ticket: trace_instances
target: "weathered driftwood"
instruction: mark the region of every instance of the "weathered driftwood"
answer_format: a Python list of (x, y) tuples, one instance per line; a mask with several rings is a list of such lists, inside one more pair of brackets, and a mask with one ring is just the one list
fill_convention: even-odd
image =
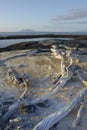
[(9, 118), (13, 115), (22, 103), (26, 104), (26, 100), (25, 102), (24, 98), (28, 91), (28, 86), (25, 80), (23, 79), (25, 85), (25, 89), (24, 92), (23, 92), (18, 100), (10, 106), (8, 112), (4, 115), (3, 119), (3, 123), (4, 123), (8, 122)]
[(81, 121), (81, 119), (84, 107), (84, 101), (83, 101), (78, 111), (76, 118), (72, 124), (72, 127), (75, 128), (79, 125), (80, 125)]
[(23, 84), (24, 80), (23, 81), (23, 76), (14, 69), (12, 68), (10, 68), (7, 72), (7, 78), (8, 82), (12, 82), (15, 86), (19, 86), (19, 85)]
[(51, 49), (52, 53), (52, 55), (56, 58), (61, 60), (61, 74), (62, 76), (66, 75), (66, 59), (65, 61), (66, 54), (66, 50), (61, 51), (58, 49), (57, 48), (56, 44), (55, 46), (53, 45)]
[(62, 44), (61, 44), (58, 46), (66, 49), (66, 56), (69, 60), (70, 58), (70, 66), (72, 63), (79, 62), (78, 55), (78, 50), (79, 44), (75, 44), (77, 45), (73, 48), (67, 46)]
[(49, 130), (50, 127), (51, 129), (51, 127), (62, 119), (73, 110), (76, 106), (77, 105), (80, 103), (87, 94), (87, 88), (86, 88), (82, 90), (81, 90), (74, 99), (73, 99), (71, 103), (70, 103), (66, 106), (60, 110), (55, 112), (56, 113), (54, 113), (50, 115), (46, 118), (42, 120), (39, 124), (37, 124), (33, 130)]
[(80, 79), (78, 80), (82, 80), (81, 81), (87, 88), (87, 81), (84, 80), (81, 75), (80, 70), (76, 70), (75, 73), (76, 73), (78, 78)]
[[(82, 103), (81, 101), (81, 105), (78, 111), (76, 118), (72, 124), (72, 127), (75, 128), (79, 125), (80, 125), (81, 121), (82, 113), (86, 102), (87, 105), (87, 99), (84, 99)], [(87, 82), (85, 81), (84, 80), (81, 75), (80, 72), (80, 70), (76, 70), (77, 76), (86, 87), (87, 87)]]
[[(77, 59), (77, 54), (75, 53), (76, 51), (71, 49), (72, 48), (70, 48), (66, 46), (65, 47), (65, 48), (70, 50), (66, 51), (67, 50), (61, 50), (57, 49), (57, 48), (56, 44), (55, 46), (52, 46), (51, 51), (52, 51), (52, 55), (56, 58), (61, 60), (61, 73), (62, 77), (66, 75), (67, 73), (68, 68), (72, 65), (75, 64), (75, 63), (78, 58)], [(70, 60), (70, 62), (68, 66), (67, 65), (67, 60), (66, 59)], [(61, 45), (60, 45), (60, 46), (64, 47)]]

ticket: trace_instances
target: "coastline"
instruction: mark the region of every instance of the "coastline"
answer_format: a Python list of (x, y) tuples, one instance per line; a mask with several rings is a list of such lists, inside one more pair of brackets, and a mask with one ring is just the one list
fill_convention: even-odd
[(71, 34), (73, 35), (69, 34), (46, 34), (40, 35), (34, 34), (36, 35), (2, 35), (0, 36), (0, 40), (11, 39), (25, 39), (30, 38), (28, 39), (33, 38), (68, 38), (81, 39), (87, 40), (87, 35), (79, 35), (81, 34), (77, 35)]
[(60, 40), (54, 39), (56, 40), (50, 40), (36, 41), (24, 42), (18, 43), (11, 45), (10, 45), (6, 47), (0, 48), (0, 53), (3, 52), (15, 50), (21, 50), (26, 49), (24, 50), (29, 49), (45, 49), (50, 50), (52, 45), (56, 45), (59, 46), (60, 44), (71, 47), (72, 48), (74, 48), (78, 43), (80, 49), (81, 48), (87, 48), (87, 40)]

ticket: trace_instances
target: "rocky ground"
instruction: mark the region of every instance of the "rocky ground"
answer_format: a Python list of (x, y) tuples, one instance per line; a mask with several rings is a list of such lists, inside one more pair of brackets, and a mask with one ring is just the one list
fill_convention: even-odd
[[(76, 65), (79, 65), (84, 72), (83, 74), (82, 72), (82, 76), (85, 81), (87, 81), (87, 41), (73, 41), (72, 40), (71, 45), (69, 41), (46, 41), (44, 42), (39, 42), (39, 44), (43, 44), (45, 45), (39, 47), (33, 48), (22, 49), (16, 50), (10, 48), (12, 47), (9, 47), (11, 51), (7, 51), (3, 52), (0, 53), (0, 117), (1, 123), (3, 117), (8, 110), (11, 105), (18, 100), (21, 95), (24, 91), (25, 88), (19, 83), (14, 83), (14, 79), (8, 77), (8, 70), (13, 69), (23, 77), (28, 80), (28, 92), (25, 97), (26, 101), (31, 101), (38, 98), (48, 94), (56, 83), (61, 74), (61, 60), (54, 57), (51, 52), (50, 49), (52, 45), (63, 43), (63, 47), (65, 45), (70, 48), (74, 49), (76, 44), (79, 44), (79, 52), (83, 52), (80, 55), (79, 62), (76, 62)], [(19, 107), (11, 117), (5, 127), (2, 127), (2, 122), (1, 125), (1, 130), (32, 130), (40, 121), (44, 119), (49, 115), (59, 110), (59, 111), (65, 106), (72, 101), (78, 92), (82, 89), (86, 87), (78, 78), (75, 74), (72, 77), (63, 88), (60, 89), (58, 93), (50, 98), (49, 101), (38, 105), (34, 108), (30, 107), (23, 107), (21, 104)], [(51, 127), (50, 130), (73, 130), (72, 125), (72, 124), (76, 117), (80, 104), (79, 104), (64, 118)], [(87, 105), (83, 108), (83, 113), (81, 119), (81, 123), (74, 129), (77, 130), (87, 130)], [(66, 48), (59, 48), (61, 51), (65, 49)]]

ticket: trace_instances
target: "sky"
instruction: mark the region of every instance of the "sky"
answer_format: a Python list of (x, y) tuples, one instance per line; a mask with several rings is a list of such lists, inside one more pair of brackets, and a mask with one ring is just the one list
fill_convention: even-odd
[(38, 31), (63, 32), (77, 32), (81, 31), (82, 32), (87, 32), (87, 0), (0, 0), (0, 32), (14, 32), (27, 29)]

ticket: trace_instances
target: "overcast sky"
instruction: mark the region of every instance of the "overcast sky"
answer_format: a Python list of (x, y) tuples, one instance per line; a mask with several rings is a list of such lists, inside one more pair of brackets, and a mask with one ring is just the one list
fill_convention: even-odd
[(49, 31), (60, 32), (79, 31), (87, 31), (87, 0), (0, 0), (0, 32), (8, 32), (19, 31), (23, 29), (30, 29), (38, 31)]

